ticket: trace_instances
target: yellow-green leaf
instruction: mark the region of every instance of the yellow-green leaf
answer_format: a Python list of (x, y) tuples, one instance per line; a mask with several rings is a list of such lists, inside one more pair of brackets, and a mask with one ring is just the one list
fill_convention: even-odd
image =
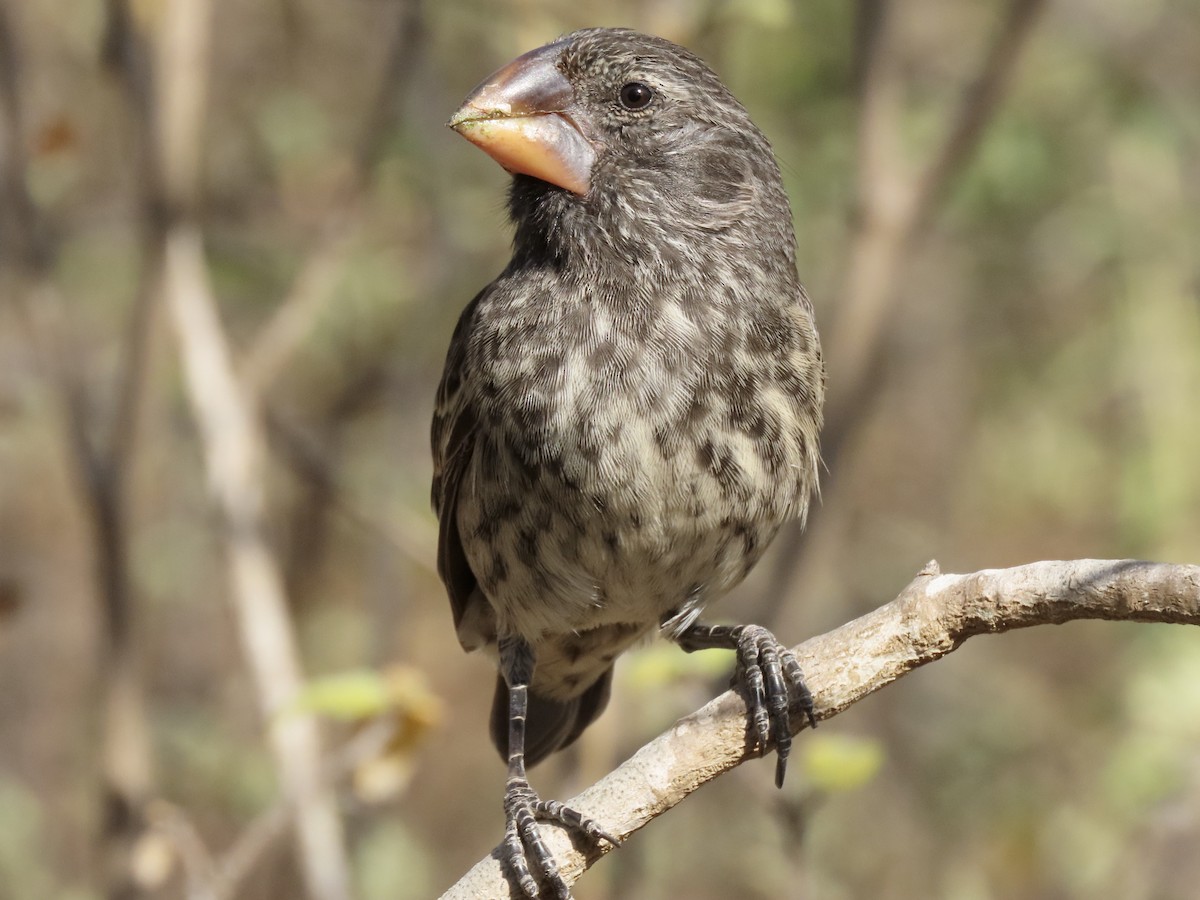
[(830, 792), (855, 790), (862, 787), (874, 778), (882, 766), (885, 756), (882, 745), (876, 740), (846, 735), (817, 733), (809, 736), (799, 744), (802, 768), (807, 781), (818, 789)]
[(388, 709), (391, 704), (388, 681), (382, 673), (371, 670), (355, 670), (320, 677), (310, 681), (284, 712), (291, 713), (315, 713), (335, 718), (352, 720), (377, 715)]

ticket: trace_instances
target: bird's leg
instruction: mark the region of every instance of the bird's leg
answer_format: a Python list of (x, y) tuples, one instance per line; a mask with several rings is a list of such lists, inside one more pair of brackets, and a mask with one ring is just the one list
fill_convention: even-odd
[(776, 785), (782, 788), (792, 741), (790, 714), (793, 693), (795, 706), (805, 716), (812, 727), (816, 725), (812, 695), (806, 685), (799, 665), (793, 653), (780, 643), (768, 629), (755, 625), (722, 626), (697, 623), (690, 626), (673, 639), (686, 651), (717, 648), (736, 650), (735, 680), (747, 694), (749, 715), (760, 752), (764, 754), (773, 735), (777, 752)]
[(528, 783), (524, 759), (525, 731), (528, 706), (528, 687), (533, 674), (534, 658), (531, 646), (519, 636), (508, 636), (499, 641), (500, 668), (509, 688), (509, 717), (508, 770), (504, 801), (506, 825), (503, 855), (527, 898), (541, 897), (537, 882), (529, 870), (530, 858), (541, 877), (552, 889), (557, 900), (570, 900), (570, 890), (560, 874), (553, 856), (543, 842), (537, 824), (538, 819), (552, 821), (584, 833), (595, 846), (602, 839), (615, 846), (620, 842), (594, 820), (558, 802), (542, 800)]

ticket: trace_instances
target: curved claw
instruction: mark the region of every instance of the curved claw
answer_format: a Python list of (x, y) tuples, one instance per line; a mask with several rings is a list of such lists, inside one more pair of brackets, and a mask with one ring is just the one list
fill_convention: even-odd
[(523, 895), (531, 900), (542, 896), (538, 881), (549, 887), (555, 900), (571, 900), (571, 892), (560, 872), (554, 857), (543, 841), (537, 824), (539, 820), (554, 822), (582, 833), (596, 846), (601, 839), (615, 847), (620, 845), (620, 839), (605, 830), (597, 821), (557, 801), (542, 801), (527, 783), (510, 785), (505, 800), (507, 823), (504, 844), (504, 862), (510, 869)]
[[(804, 681), (799, 665), (791, 651), (782, 645), (768, 629), (748, 624), (736, 630), (737, 656), (737, 675), (748, 695), (749, 712), (760, 752), (765, 754), (773, 735), (777, 754), (775, 785), (782, 787), (792, 743), (790, 710), (794, 704), (807, 718), (812, 727), (816, 726), (812, 697)], [(795, 690), (796, 698), (792, 699), (789, 682)]]
[(673, 638), (687, 652), (712, 648), (734, 649), (737, 655), (734, 681), (745, 694), (752, 731), (760, 754), (766, 754), (773, 736), (777, 752), (776, 785), (782, 787), (792, 742), (791, 711), (795, 709), (803, 714), (812, 728), (817, 725), (812, 695), (805, 683), (799, 664), (794, 655), (766, 628), (755, 625), (726, 626), (695, 623)]
[(770, 739), (770, 719), (767, 706), (767, 690), (763, 668), (760, 664), (759, 637), (750, 627), (743, 628), (737, 639), (737, 677), (748, 696), (748, 709), (760, 753), (765, 755)]

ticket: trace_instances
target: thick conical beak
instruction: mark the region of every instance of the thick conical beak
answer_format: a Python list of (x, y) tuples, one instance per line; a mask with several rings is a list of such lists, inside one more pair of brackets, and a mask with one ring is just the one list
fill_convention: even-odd
[(486, 152), (510, 173), (530, 175), (580, 195), (588, 193), (595, 150), (578, 128), (572, 111), (576, 103), (572, 86), (555, 66), (562, 44), (553, 43), (522, 55), (493, 74), (472, 92), (447, 124)]

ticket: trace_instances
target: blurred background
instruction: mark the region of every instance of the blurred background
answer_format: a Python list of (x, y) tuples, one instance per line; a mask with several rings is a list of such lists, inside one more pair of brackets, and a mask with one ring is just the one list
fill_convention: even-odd
[[(716, 68), (776, 146), (795, 212), (800, 265), (825, 340), (830, 384), (824, 494), (805, 535), (788, 534), (718, 614), (765, 623), (792, 644), (891, 600), (930, 557), (951, 573), (1077, 556), (1200, 562), (1200, 4), (1193, 0), (858, 1), (506, 0), (0, 0), (0, 898), (427, 898), (442, 892), (501, 839), (503, 766), (485, 736), (493, 673), (485, 660), (461, 654), (436, 572), (427, 430), (445, 347), (460, 309), (508, 260), (504, 172), (443, 125), (472, 85), (517, 54), (580, 26), (622, 23), (688, 44)], [(1187, 898), (1200, 877), (1200, 637), (1180, 627), (1078, 622), (976, 640), (803, 736), (789, 785), (775, 792), (769, 763), (749, 763), (697, 793), (587, 873), (577, 898)], [(565, 799), (725, 686), (731, 659), (651, 645), (623, 660), (611, 709), (577, 746), (532, 773), (544, 796)]]

